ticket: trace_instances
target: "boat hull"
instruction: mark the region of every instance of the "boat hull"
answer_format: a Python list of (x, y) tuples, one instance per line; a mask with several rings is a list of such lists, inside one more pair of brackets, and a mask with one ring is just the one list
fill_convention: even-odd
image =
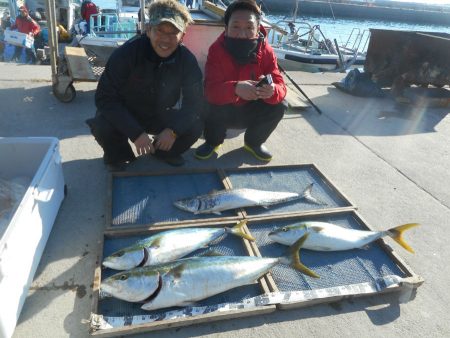
[[(313, 55), (315, 54), (304, 53), (293, 51), (285, 50), (281, 48), (274, 48), (279, 63), (283, 69), (290, 71), (298, 71), (296, 70), (311, 72), (319, 72), (329, 70), (335, 70), (339, 68), (339, 59), (338, 55), (331, 54)], [(356, 58), (349, 68), (356, 68), (363, 67), (366, 58), (362, 55)], [(344, 62), (352, 62), (353, 56), (344, 56)]]

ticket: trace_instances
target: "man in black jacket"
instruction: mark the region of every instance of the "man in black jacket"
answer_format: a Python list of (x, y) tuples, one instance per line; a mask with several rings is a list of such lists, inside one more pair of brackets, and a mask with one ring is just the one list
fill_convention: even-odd
[(145, 34), (132, 38), (114, 52), (109, 59), (99, 82), (95, 97), (97, 112), (95, 117), (86, 121), (90, 127), (93, 135), (104, 151), (104, 162), (110, 171), (124, 170), (127, 163), (135, 159), (134, 153), (127, 140), (134, 144), (138, 155), (151, 154), (174, 166), (184, 165), (184, 158), (180, 155), (190, 148), (201, 135), (203, 126), (199, 117), (203, 106), (202, 74), (195, 57), (185, 46), (181, 45), (187, 26), (192, 20), (186, 8), (174, 0), (163, 0), (152, 3), (148, 11), (149, 25)]

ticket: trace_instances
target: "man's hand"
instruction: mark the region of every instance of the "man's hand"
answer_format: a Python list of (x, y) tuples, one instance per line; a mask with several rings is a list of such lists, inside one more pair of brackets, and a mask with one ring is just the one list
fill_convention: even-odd
[(154, 144), (157, 150), (158, 149), (164, 151), (169, 151), (172, 147), (176, 139), (176, 135), (175, 134), (171, 129), (167, 128), (166, 127), (160, 134), (156, 135), (155, 140), (156, 138), (155, 144)]
[(236, 95), (245, 100), (249, 101), (258, 99), (257, 93), (255, 85), (257, 81), (248, 80), (246, 81), (238, 81), (235, 87), (235, 91)]
[[(258, 99), (268, 99), (273, 96), (275, 88), (275, 84), (273, 83), (269, 84), (265, 84), (259, 87), (256, 87), (256, 94)], [(263, 79), (264, 77), (265, 76), (260, 76), (259, 80)]]
[(259, 82), (257, 81), (248, 80), (246, 81), (239, 81), (236, 85), (235, 93), (240, 97), (245, 100), (251, 101), (252, 100), (263, 99), (267, 99), (273, 96), (275, 88), (275, 84), (266, 84), (259, 87), (254, 86)]
[(147, 133), (142, 133), (134, 142), (134, 144), (136, 148), (137, 153), (140, 155), (150, 154), (154, 154), (155, 150), (155, 148), (153, 144), (151, 139)]
[(275, 88), (275, 86), (272, 82), (272, 84), (266, 84), (260, 87), (257, 87), (256, 90), (256, 94), (258, 99), (268, 99), (273, 96)]

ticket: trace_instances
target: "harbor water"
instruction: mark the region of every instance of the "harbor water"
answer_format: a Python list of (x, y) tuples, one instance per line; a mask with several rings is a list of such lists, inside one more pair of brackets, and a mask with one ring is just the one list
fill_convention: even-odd
[[(358, 28), (362, 34), (363, 30), (375, 29), (383, 29), (398, 30), (431, 32), (450, 33), (450, 26), (415, 24), (401, 22), (397, 22), (374, 20), (347, 19), (341, 18), (324, 17), (316, 16), (307, 16), (297, 15), (295, 22), (306, 22), (311, 25), (319, 25), (321, 30), (327, 38), (332, 39), (330, 40), (336, 39), (340, 45), (345, 43), (352, 32), (353, 28)], [(267, 14), (266, 17), (272, 23), (279, 23), (283, 20), (292, 20), (292, 13), (278, 13), (274, 14)]]

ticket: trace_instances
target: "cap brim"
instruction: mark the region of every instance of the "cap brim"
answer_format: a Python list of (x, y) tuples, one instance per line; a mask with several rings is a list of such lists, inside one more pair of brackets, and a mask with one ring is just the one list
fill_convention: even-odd
[(176, 20), (169, 18), (163, 18), (153, 21), (150, 22), (151, 25), (155, 25), (156, 26), (164, 22), (166, 22), (171, 24), (181, 32), (183, 32), (184, 31), (186, 27), (184, 25), (180, 25), (182, 24), (176, 22)]

